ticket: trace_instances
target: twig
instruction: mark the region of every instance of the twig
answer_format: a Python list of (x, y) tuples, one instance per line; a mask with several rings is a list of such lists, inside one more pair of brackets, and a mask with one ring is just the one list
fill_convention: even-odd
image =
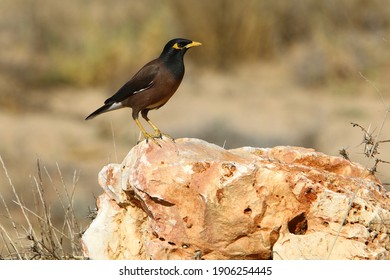
[[(375, 137), (360, 125), (356, 123), (351, 123), (354, 127), (357, 126), (361, 128), (364, 133), (364, 138), (363, 142), (365, 145), (365, 150), (364, 152), (368, 159), (364, 170), (369, 170), (369, 165), (372, 159), (377, 158), (373, 157), (378, 153), (378, 147), (379, 143), (388, 142), (390, 140), (381, 141), (379, 140), (384, 127), (384, 125), (387, 119), (388, 114), (390, 110), (390, 107), (385, 104), (383, 97), (380, 91), (371, 81), (366, 78), (360, 73), (361, 76), (374, 87), (377, 93), (378, 93), (385, 108), (385, 113), (377, 135)], [(329, 252), (327, 259), (329, 259), (332, 253), (342, 229), (345, 222), (351, 209), (356, 196), (357, 192), (360, 189), (358, 185), (349, 201), (347, 209), (345, 214), (339, 227), (333, 243)], [(362, 184), (364, 174), (363, 170), (360, 175), (360, 181)], [(376, 166), (378, 163), (377, 160), (374, 166), (376, 172)], [(383, 221), (383, 217), (379, 217), (382, 219)]]

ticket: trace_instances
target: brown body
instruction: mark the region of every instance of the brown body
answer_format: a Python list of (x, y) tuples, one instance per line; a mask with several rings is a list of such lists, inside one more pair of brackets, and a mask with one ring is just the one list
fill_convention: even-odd
[[(164, 105), (173, 95), (178, 88), (183, 78), (185, 70), (184, 68), (183, 57), (187, 50), (192, 47), (201, 45), (200, 43), (178, 38), (170, 41), (166, 44), (160, 57), (148, 63), (143, 67), (125, 84), (111, 97), (105, 101), (104, 105), (89, 115), (86, 119), (91, 119), (100, 114), (125, 107), (130, 107), (133, 111), (131, 115), (147, 140), (151, 139), (156, 142), (154, 138), (162, 138), (162, 132), (150, 120), (147, 115), (150, 110), (157, 109)], [(138, 119), (139, 112), (142, 116), (151, 126), (156, 133), (153, 135), (148, 134)]]
[[(156, 76), (151, 87), (145, 90), (140, 94), (135, 94), (130, 96), (126, 99), (121, 102), (124, 107), (131, 107), (133, 110), (133, 114), (138, 115), (140, 111), (145, 110), (150, 110), (157, 109), (163, 106), (174, 94), (178, 88), (182, 80), (183, 75), (179, 80), (173, 76), (170, 72), (161, 62), (157, 61), (153, 61), (149, 63), (158, 69), (159, 75)], [(147, 65), (142, 69), (148, 69), (150, 66)], [(142, 75), (141, 71), (134, 76)]]

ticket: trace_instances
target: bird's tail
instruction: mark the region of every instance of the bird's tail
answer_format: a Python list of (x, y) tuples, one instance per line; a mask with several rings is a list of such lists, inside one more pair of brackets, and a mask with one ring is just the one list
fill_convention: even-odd
[(85, 120), (88, 120), (93, 118), (103, 113), (118, 109), (122, 108), (124, 106), (120, 103), (113, 102), (115, 103), (109, 103), (104, 105), (93, 112), (88, 116), (87, 116)]

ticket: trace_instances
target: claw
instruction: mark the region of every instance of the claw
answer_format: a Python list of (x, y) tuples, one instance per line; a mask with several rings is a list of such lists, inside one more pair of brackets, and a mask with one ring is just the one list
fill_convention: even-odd
[[(144, 139), (146, 142), (147, 143), (149, 143), (149, 139), (151, 139), (153, 142), (154, 143), (160, 147), (163, 147), (159, 144), (161, 143), (158, 143), (154, 137), (148, 137)], [(137, 145), (141, 142), (144, 140), (138, 140), (137, 143)]]
[[(170, 139), (171, 141), (175, 142), (174, 138), (167, 134), (161, 132), (145, 115), (144, 117), (150, 125), (151, 125), (155, 132), (153, 135), (149, 134), (143, 127), (141, 123), (139, 122), (138, 118), (133, 118), (140, 129), (146, 141), (147, 144), (150, 138), (154, 143), (160, 147), (162, 147), (157, 141), (157, 139), (162, 139), (163, 141), (163, 136)], [(137, 143), (138, 144), (140, 141), (137, 142)]]
[(167, 134), (163, 133), (159, 130), (153, 135), (153, 139), (154, 138), (164, 139), (163, 138), (164, 135), (165, 137), (170, 139), (171, 141), (175, 142), (174, 138)]
[(148, 134), (150, 133), (145, 133), (144, 136), (146, 143), (150, 142), (149, 141), (149, 139), (154, 142), (154, 143), (160, 147), (161, 147), (160, 143), (158, 143), (155, 136), (153, 135)]
[(160, 143), (158, 143), (155, 137), (150, 136), (150, 137), (145, 138), (147, 144), (150, 138), (156, 145), (158, 145), (161, 149), (162, 145), (161, 147)]

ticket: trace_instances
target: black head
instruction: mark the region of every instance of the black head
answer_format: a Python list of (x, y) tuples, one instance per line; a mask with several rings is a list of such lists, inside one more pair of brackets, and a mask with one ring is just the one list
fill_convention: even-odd
[(177, 38), (169, 41), (165, 46), (160, 56), (160, 58), (167, 58), (171, 57), (178, 56), (178, 55), (182, 57), (189, 48), (199, 46), (201, 45), (201, 43), (189, 40), (187, 39)]

